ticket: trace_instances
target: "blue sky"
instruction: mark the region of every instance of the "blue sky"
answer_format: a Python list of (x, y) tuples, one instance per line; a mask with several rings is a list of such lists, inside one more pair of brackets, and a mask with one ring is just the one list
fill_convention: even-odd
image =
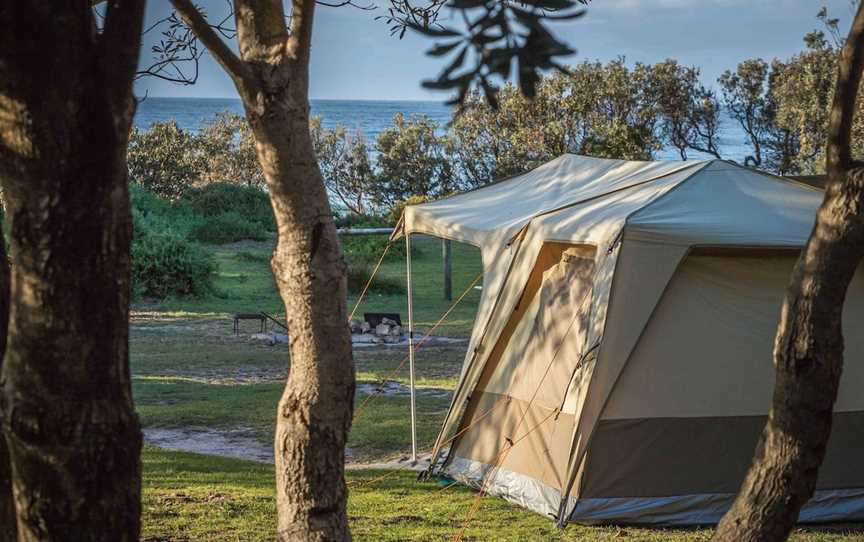
[[(670, 57), (701, 68), (705, 83), (713, 83), (724, 70), (747, 58), (760, 57), (767, 59), (790, 56), (802, 48), (802, 36), (820, 25), (815, 16), (821, 6), (827, 6), (831, 15), (841, 18), (844, 33), (852, 16), (851, 0), (593, 0), (584, 18), (555, 26), (555, 31), (579, 52), (568, 61), (607, 60), (624, 55), (629, 62), (656, 62)], [(384, 10), (368, 12), (347, 7), (331, 8), (318, 6), (313, 37), (310, 96), (319, 99), (442, 100), (447, 96), (421, 89), (420, 80), (435, 76), (442, 63), (423, 54), (432, 42), (416, 35), (408, 35), (402, 40), (391, 37), (385, 24), (374, 17)], [(209, 56), (204, 56), (197, 85), (181, 86), (149, 78), (136, 82), (136, 93), (154, 96), (215, 97), (236, 97), (232, 83)], [(148, 20), (152, 22), (169, 11), (169, 2), (163, 1), (148, 2)], [(214, 16), (225, 11), (225, 0), (200, 0), (201, 4)], [(150, 59), (150, 46), (159, 34), (145, 36), (142, 64)], [(386, 0), (379, 0), (379, 5), (386, 5)]]

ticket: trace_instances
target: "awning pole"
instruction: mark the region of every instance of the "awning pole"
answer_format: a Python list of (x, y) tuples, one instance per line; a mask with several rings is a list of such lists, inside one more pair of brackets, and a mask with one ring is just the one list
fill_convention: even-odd
[(408, 323), (409, 368), (410, 404), (411, 430), (412, 462), (417, 462), (416, 417), (415, 390), (415, 353), (414, 342), (413, 295), (411, 275), (411, 252), (410, 233), (406, 233), (405, 237), (406, 243), (407, 281)]

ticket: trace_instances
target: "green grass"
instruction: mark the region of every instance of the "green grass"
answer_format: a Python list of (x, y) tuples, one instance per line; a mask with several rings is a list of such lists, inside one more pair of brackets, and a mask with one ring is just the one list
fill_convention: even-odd
[[(284, 306), (277, 292), (269, 261), (273, 246), (271, 242), (244, 241), (230, 245), (206, 246), (220, 266), (213, 281), (218, 294), (201, 298), (170, 298), (159, 303), (157, 309), (165, 311), (181, 311), (193, 314), (227, 314), (262, 310), (272, 313), (284, 313)], [(424, 236), (412, 236), (414, 253), (412, 274), (415, 304), (415, 317), (419, 328), (431, 326), (447, 309), (451, 302), (444, 300), (441, 249), (440, 240)], [(469, 245), (453, 243), (452, 261), (454, 298), (464, 291), (481, 271), (479, 250)], [(441, 329), (442, 334), (463, 336), (470, 333), (480, 293), (473, 289), (453, 312)], [(361, 318), (363, 312), (399, 312), (407, 322), (407, 300), (405, 295), (382, 295), (373, 292), (367, 296), (357, 312)], [(379, 275), (405, 283), (405, 262), (400, 258), (387, 257)], [(349, 312), (353, 307), (357, 298), (352, 295), (348, 300)]]
[[(271, 465), (193, 454), (167, 451), (145, 445), (143, 456), (143, 541), (272, 541), (275, 529), (274, 470)], [(457, 485), (445, 489), (436, 481), (417, 482), (415, 473), (401, 471), (347, 471), (349, 490), (348, 515), (354, 539), (360, 541), (449, 541), (463, 524), (465, 516), (475, 499), (474, 493)], [(686, 542), (709, 540), (711, 529), (649, 529), (630, 527), (591, 527), (572, 525), (558, 531), (550, 520), (510, 504), (499, 498), (486, 497), (466, 530), (464, 540), (526, 541), (533, 540), (599, 542), (625, 540), (637, 542)], [(808, 529), (797, 529), (791, 540), (798, 542), (850, 542), (864, 540), (863, 531)]]
[[(265, 443), (272, 443), (275, 426), (276, 407), (283, 388), (282, 383), (277, 382), (245, 385), (227, 385), (211, 384), (170, 377), (140, 377), (133, 380), (133, 389), (138, 413), (143, 427), (176, 428), (203, 427), (210, 429), (249, 428), (258, 440)], [(379, 395), (355, 418), (348, 444), (349, 454), (353, 460), (365, 462), (390, 458), (410, 452), (410, 435), (409, 404), (407, 396), (391, 396)], [(449, 396), (422, 396), (418, 397), (418, 444), (421, 450), (432, 446), (449, 403)], [(363, 402), (366, 395), (357, 393), (356, 406)]]

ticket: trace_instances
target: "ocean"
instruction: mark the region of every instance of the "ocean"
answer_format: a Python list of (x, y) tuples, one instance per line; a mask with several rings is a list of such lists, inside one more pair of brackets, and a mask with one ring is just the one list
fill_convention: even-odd
[[(440, 102), (426, 101), (321, 100), (311, 100), (312, 115), (320, 116), (324, 127), (331, 128), (341, 125), (351, 131), (362, 130), (371, 146), (381, 131), (392, 125), (393, 118), (398, 113), (408, 116), (413, 114), (426, 116), (443, 126), (451, 119), (451, 108)], [(146, 97), (139, 105), (133, 122), (140, 128), (145, 128), (154, 122), (174, 119), (182, 129), (197, 131), (202, 123), (223, 110), (242, 115), (243, 109), (240, 99)], [(732, 119), (726, 118), (721, 121), (720, 143), (721, 152), (725, 158), (742, 162), (748, 152), (743, 131)], [(679, 159), (678, 153), (672, 149), (666, 149), (656, 154), (656, 159)], [(688, 153), (690, 158), (702, 158), (698, 153)]]

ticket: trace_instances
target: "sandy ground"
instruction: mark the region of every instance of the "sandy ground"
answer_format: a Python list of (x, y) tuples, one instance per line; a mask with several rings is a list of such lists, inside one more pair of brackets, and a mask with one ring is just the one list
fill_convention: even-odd
[[(255, 461), (274, 464), (274, 454), (272, 446), (259, 441), (250, 429), (239, 428), (233, 429), (214, 429), (199, 427), (187, 428), (145, 428), (143, 432), (145, 441), (165, 449)], [(409, 456), (400, 457), (386, 462), (359, 463), (352, 460), (352, 451), (349, 447), (346, 451), (346, 469), (394, 469), (422, 471), (429, 467), (430, 454), (420, 455), (415, 463)]]

